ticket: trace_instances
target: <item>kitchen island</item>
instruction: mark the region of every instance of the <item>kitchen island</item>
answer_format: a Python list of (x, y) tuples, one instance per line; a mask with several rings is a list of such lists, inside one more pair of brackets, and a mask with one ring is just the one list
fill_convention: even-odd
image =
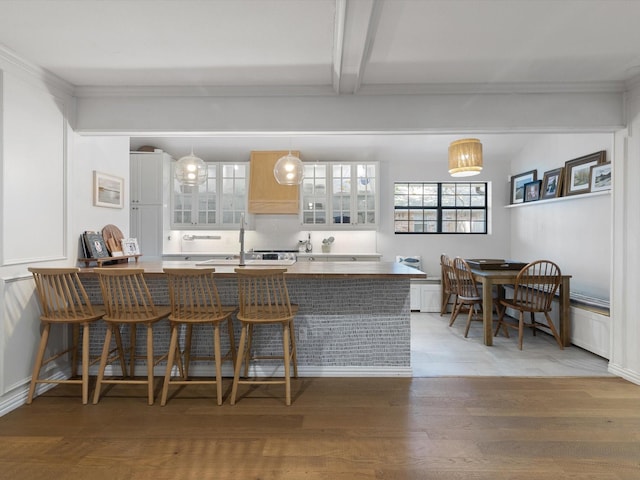
[[(425, 278), (426, 274), (413, 268), (394, 262), (297, 262), (283, 267), (287, 269), (286, 277), (291, 301), (299, 305), (299, 311), (295, 319), (299, 374), (303, 376), (372, 376), (411, 375), (410, 354), (410, 279)], [(141, 261), (137, 263), (117, 264), (108, 268), (143, 268), (154, 300), (159, 305), (168, 305), (168, 290), (163, 268), (199, 267), (192, 261)], [(217, 285), (222, 302), (229, 305), (237, 304), (236, 265), (215, 265)], [(262, 328), (255, 337), (253, 349), (266, 355), (277, 354), (282, 348), (280, 330)], [(103, 303), (98, 283), (92, 267), (81, 269), (81, 277), (93, 303)], [(162, 322), (154, 332), (155, 349), (159, 352), (167, 351), (169, 339), (168, 322)], [(196, 353), (209, 351), (212, 341), (210, 331), (194, 332)], [(91, 354), (100, 354), (105, 326), (100, 323), (94, 329), (91, 341)], [(196, 375), (210, 375), (213, 370), (211, 364), (195, 364), (192, 372)], [(231, 365), (225, 364), (222, 372), (231, 377)], [(144, 342), (144, 334), (140, 330), (137, 342)], [(263, 265), (249, 266), (243, 268), (268, 268)], [(257, 370), (256, 374), (273, 374)], [(161, 365), (157, 373), (163, 375)], [(125, 343), (128, 336), (125, 331)]]

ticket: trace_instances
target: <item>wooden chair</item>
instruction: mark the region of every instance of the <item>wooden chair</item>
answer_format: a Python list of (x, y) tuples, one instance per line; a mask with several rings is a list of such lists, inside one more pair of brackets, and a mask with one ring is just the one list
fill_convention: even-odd
[[(298, 376), (294, 324), (294, 317), (298, 310), (298, 305), (291, 305), (284, 276), (286, 268), (252, 269), (239, 268), (234, 270), (237, 274), (239, 301), (239, 310), (237, 317), (242, 326), (230, 403), (234, 406), (239, 384), (285, 384), (285, 390), (286, 406), (291, 404), (290, 364), (293, 364), (294, 378)], [(240, 375), (244, 363), (244, 378), (248, 377), (248, 370), (254, 331), (254, 326), (279, 323), (282, 327), (283, 345), (283, 356), (255, 356), (251, 359), (282, 359), (284, 363), (284, 378), (280, 380), (256, 378), (241, 380)]]
[(441, 316), (447, 313), (447, 308), (450, 303), (452, 306), (452, 313), (455, 306), (457, 294), (456, 281), (453, 265), (453, 260), (443, 253), (440, 258), (441, 266), (441, 277), (443, 292), (441, 309), (440, 314)]
[[(155, 307), (143, 275), (144, 270), (140, 268), (125, 269), (121, 268), (94, 268), (94, 272), (98, 275), (106, 312), (103, 318), (107, 326), (93, 400), (94, 405), (98, 402), (100, 397), (102, 384), (142, 384), (147, 385), (148, 404), (152, 406), (154, 399), (154, 366), (166, 358), (167, 354), (154, 356), (153, 345), (153, 325), (170, 314), (170, 307)], [(113, 335), (121, 345), (121, 333), (120, 328), (129, 325), (130, 333), (130, 343), (128, 351), (128, 356), (130, 367), (129, 378), (127, 378), (125, 366), (122, 364), (123, 378), (104, 378), (106, 366), (112, 364), (115, 359), (110, 353), (110, 346)], [(136, 355), (136, 330), (138, 325), (146, 325), (146, 355)], [(137, 359), (145, 359), (147, 370), (146, 379), (135, 379), (135, 365)]]
[[(521, 269), (516, 278), (514, 285), (513, 298), (499, 300), (503, 307), (501, 311), (495, 333), (496, 336), (501, 326), (509, 337), (506, 327), (518, 329), (518, 348), (522, 351), (524, 327), (532, 328), (534, 336), (538, 327), (546, 327), (551, 331), (560, 348), (564, 348), (559, 335), (549, 315), (552, 307), (552, 301), (561, 282), (561, 273), (559, 267), (553, 262), (546, 260), (539, 260), (530, 263)], [(507, 308), (517, 310), (519, 314), (518, 322), (514, 323), (507, 320), (505, 314)], [(544, 313), (547, 324), (536, 321), (534, 313)], [(524, 323), (525, 312), (529, 312), (531, 323)]]
[[(455, 279), (456, 299), (449, 326), (452, 326), (460, 312), (466, 308), (468, 311), (468, 316), (464, 336), (467, 337), (473, 319), (477, 309), (479, 314), (481, 312), (482, 302), (482, 295), (474, 278), (470, 268), (464, 259), (458, 257), (453, 260), (453, 268)], [(478, 315), (476, 319), (482, 321), (482, 317)]]
[[(236, 356), (232, 316), (237, 310), (236, 306), (222, 306), (214, 279), (215, 268), (197, 269), (165, 268), (163, 272), (167, 275), (171, 308), (170, 322), (171, 336), (161, 400), (161, 407), (166, 404), (169, 385), (215, 384), (217, 392), (217, 404), (222, 406), (222, 375), (221, 364), (224, 359), (231, 359), (234, 367)], [(213, 330), (213, 356), (191, 356), (192, 330), (195, 325), (210, 325)], [(213, 360), (215, 365), (215, 380), (197, 380), (189, 378), (189, 367), (192, 360)], [(221, 356), (220, 325), (226, 321), (230, 347), (229, 352), (223, 357)], [(179, 330), (182, 325), (186, 325), (186, 332), (184, 349), (180, 349), (178, 338)], [(176, 362), (182, 378), (171, 379), (172, 370)]]
[[(42, 327), (41, 338), (34, 364), (30, 386), (26, 403), (31, 405), (37, 384), (41, 383), (56, 384), (80, 384), (82, 388), (82, 403), (87, 405), (89, 392), (89, 368), (90, 364), (89, 345), (90, 324), (101, 318), (104, 314), (103, 309), (92, 305), (86, 292), (78, 277), (79, 268), (72, 267), (68, 268), (39, 268), (31, 267), (27, 269), (33, 274), (41, 312), (40, 320)], [(45, 359), (46, 352), (50, 331), (52, 325), (72, 325), (72, 343), (70, 347), (53, 354)], [(41, 370), (44, 366), (71, 352), (71, 378), (65, 379), (53, 379), (40, 377)], [(82, 345), (81, 349), (82, 363), (81, 379), (73, 378), (77, 375), (80, 328), (82, 326)]]

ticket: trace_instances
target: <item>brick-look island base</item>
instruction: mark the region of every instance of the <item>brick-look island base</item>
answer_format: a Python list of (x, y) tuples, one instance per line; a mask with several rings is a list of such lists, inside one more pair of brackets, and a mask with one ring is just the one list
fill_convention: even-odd
[[(294, 319), (299, 371), (300, 376), (380, 376), (411, 375), (410, 354), (410, 278), (426, 278), (424, 273), (400, 264), (388, 262), (301, 262), (287, 267), (286, 278), (291, 301), (299, 305), (299, 312)], [(111, 268), (144, 268), (146, 278), (154, 300), (159, 305), (168, 305), (168, 292), (166, 279), (161, 272), (163, 267), (195, 267), (195, 262), (141, 262), (137, 264), (115, 265)], [(282, 339), (278, 326), (265, 326), (257, 331), (252, 348), (259, 354), (269, 355), (282, 353)], [(228, 305), (237, 304), (237, 287), (233, 266), (214, 266), (216, 270), (216, 282), (222, 302)], [(84, 268), (80, 275), (93, 303), (103, 303), (98, 282), (91, 268)], [(195, 329), (193, 342), (194, 356), (212, 351), (211, 331)], [(169, 344), (169, 321), (163, 321), (154, 328), (154, 351), (165, 352)], [(91, 333), (91, 355), (99, 355), (106, 327), (99, 321)], [(194, 375), (213, 376), (213, 367), (210, 363), (194, 364), (191, 371)], [(138, 333), (137, 345), (144, 345), (145, 336), (142, 328)], [(232, 376), (232, 368), (230, 364), (224, 364), (223, 375)], [(275, 373), (267, 370), (252, 372), (258, 375)], [(273, 363), (276, 374), (283, 366)], [(156, 374), (163, 375), (163, 367), (159, 365)], [(128, 333), (124, 332), (123, 341), (128, 343)], [(236, 323), (236, 337), (240, 327)], [(223, 344), (223, 352), (229, 347)]]

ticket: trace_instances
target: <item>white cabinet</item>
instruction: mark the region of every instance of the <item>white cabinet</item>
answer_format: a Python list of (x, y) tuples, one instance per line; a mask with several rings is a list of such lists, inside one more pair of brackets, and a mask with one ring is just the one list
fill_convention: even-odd
[(413, 311), (428, 312), (440, 312), (441, 304), (441, 283), (437, 280), (427, 280), (416, 279), (411, 280), (410, 289), (410, 308)]
[(239, 163), (229, 164), (208, 162), (207, 167), (207, 179), (203, 185), (195, 186), (186, 186), (179, 183), (172, 174), (171, 211), (171, 228), (176, 230), (185, 229), (236, 229), (240, 227), (241, 214), (247, 212), (247, 191), (249, 167), (247, 163)]
[(342, 163), (327, 163), (305, 164), (305, 177), (302, 184), (301, 199), (301, 220), (303, 225), (330, 225), (334, 228), (339, 226), (360, 227), (374, 227), (378, 224), (379, 194), (377, 184), (378, 162), (367, 163), (344, 162)]
[(162, 256), (163, 208), (163, 178), (164, 164), (170, 161), (169, 155), (161, 151), (154, 152), (135, 152), (130, 155), (130, 237), (137, 238), (141, 254), (146, 257), (158, 257)]

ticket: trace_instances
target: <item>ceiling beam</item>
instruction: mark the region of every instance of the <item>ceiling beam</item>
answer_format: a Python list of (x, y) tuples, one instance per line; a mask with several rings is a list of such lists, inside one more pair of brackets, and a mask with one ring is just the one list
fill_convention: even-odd
[(382, 0), (336, 0), (336, 13), (334, 40), (333, 85), (336, 94), (355, 94), (360, 87), (373, 44), (382, 6)]

